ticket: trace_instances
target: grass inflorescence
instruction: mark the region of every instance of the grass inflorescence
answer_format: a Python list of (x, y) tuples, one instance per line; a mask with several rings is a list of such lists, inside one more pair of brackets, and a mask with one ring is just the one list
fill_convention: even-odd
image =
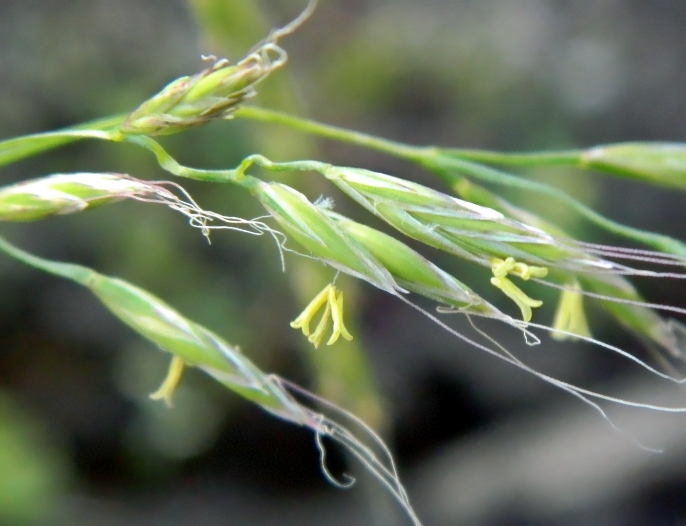
[[(684, 380), (592, 336), (594, 325), (585, 312), (586, 302), (596, 302), (621, 325), (677, 363), (686, 360), (686, 331), (678, 320), (664, 317), (664, 311), (676, 316), (686, 314), (684, 307), (647, 303), (631, 281), (633, 277), (679, 280), (686, 278), (686, 246), (679, 240), (625, 226), (604, 217), (555, 188), (518, 177), (493, 166), (543, 166), (557, 164), (596, 169), (682, 190), (686, 181), (683, 144), (623, 143), (581, 150), (513, 154), (485, 151), (411, 146), (264, 109), (243, 106), (265, 78), (286, 64), (287, 56), (277, 41), (297, 29), (311, 14), (316, 2), (312, 1), (298, 18), (257, 44), (247, 56), (233, 65), (221, 58), (200, 73), (175, 80), (130, 113), (53, 132), (0, 141), (0, 166), (76, 141), (90, 139), (133, 144), (152, 152), (162, 169), (177, 177), (234, 185), (259, 201), (268, 216), (250, 220), (203, 210), (179, 184), (166, 181), (143, 181), (124, 174), (79, 172), (30, 179), (0, 188), (0, 221), (35, 221), (59, 214), (76, 213), (124, 199), (163, 204), (181, 213), (208, 238), (218, 228), (274, 237), (283, 267), (285, 250), (314, 259), (331, 268), (331, 281), (291, 323), (316, 347), (354, 338), (345, 324), (344, 293), (335, 278), (344, 272), (402, 300), (461, 340), (530, 373), (584, 401), (608, 418), (600, 402), (618, 403), (638, 408), (677, 413), (686, 412), (686, 407), (658, 405), (619, 398), (580, 387), (533, 369), (474, 323), (479, 317), (497, 320), (520, 332), (528, 344), (541, 344), (541, 330), (558, 339), (586, 341), (617, 354), (657, 376), (679, 384)], [(279, 418), (313, 429), (323, 456), (322, 436), (340, 443), (384, 485), (418, 525), (388, 450), (376, 433), (347, 412), (258, 367), (241, 350), (140, 287), (80, 265), (52, 261), (35, 256), (0, 238), (0, 250), (26, 264), (85, 286), (116, 318), (172, 356), (168, 377), (151, 396), (171, 405), (174, 391), (186, 367), (197, 367), (224, 386)], [(238, 167), (216, 170), (192, 168), (178, 163), (154, 137), (175, 134), (214, 120), (236, 117), (279, 123), (304, 132), (373, 149), (421, 165), (449, 185), (445, 192), (387, 174), (312, 160), (273, 162), (260, 154), (247, 157)], [(556, 198), (599, 226), (650, 249), (598, 245), (574, 239), (551, 222), (509, 202), (496, 193), (474, 183), (476, 178)], [(274, 177), (287, 172), (317, 172), (360, 207), (385, 222), (391, 234), (333, 210), (331, 199), (314, 200), (286, 183), (247, 174), (256, 165)], [(469, 283), (457, 272), (437, 265), (423, 254), (437, 249), (480, 268)], [(350, 423), (357, 433), (297, 400), (294, 392), (324, 406)], [(534, 295), (533, 283), (557, 288), (560, 298), (555, 310)], [(451, 328), (447, 314), (465, 315), (476, 331), (473, 339)], [(488, 301), (478, 292), (493, 286), (516, 305)], [(429, 299), (438, 306), (435, 314), (416, 306), (411, 293)], [(551, 325), (539, 321), (545, 309), (554, 314)]]

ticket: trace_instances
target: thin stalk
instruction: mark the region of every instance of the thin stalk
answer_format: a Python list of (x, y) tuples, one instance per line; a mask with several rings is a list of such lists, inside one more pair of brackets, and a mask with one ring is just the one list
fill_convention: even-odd
[(92, 138), (87, 135), (88, 132), (105, 132), (114, 130), (126, 120), (128, 114), (120, 114), (96, 120), (55, 131), (27, 135), (0, 141), (0, 167), (7, 165), (46, 151), (87, 138)]
[(560, 165), (580, 167), (583, 165), (583, 150), (567, 150), (535, 152), (499, 152), (487, 150), (473, 149), (442, 149), (442, 153), (449, 156), (480, 163), (484, 163), (505, 166), (547, 166)]
[(437, 153), (437, 149), (412, 146), (398, 142), (373, 136), (365, 133), (325, 124), (308, 119), (298, 117), (285, 113), (254, 106), (243, 106), (236, 111), (235, 116), (258, 121), (280, 124), (306, 133), (375, 150), (404, 159), (417, 162), (429, 155)]
[(138, 145), (152, 152), (155, 156), (160, 166), (171, 174), (181, 177), (207, 182), (234, 183), (242, 186), (241, 180), (243, 179), (242, 171), (241, 167), (234, 169), (220, 170), (216, 169), (210, 170), (193, 168), (186, 166), (180, 164), (155, 140), (143, 135), (122, 135), (121, 141)]
[(428, 156), (441, 155), (482, 163), (517, 166), (566, 165), (580, 166), (582, 162), (583, 150), (566, 150), (546, 152), (519, 152), (511, 153), (472, 149), (446, 149), (434, 147), (418, 147), (370, 135), (360, 132), (322, 123), (281, 112), (254, 106), (244, 106), (237, 110), (235, 116), (265, 122), (280, 124), (307, 133), (372, 149), (411, 161), (420, 161)]
[(56, 275), (76, 282), (82, 285), (87, 285), (89, 279), (92, 274), (91, 269), (76, 264), (60, 262), (53, 262), (29, 253), (16, 247), (0, 236), (0, 251), (4, 252), (25, 264), (50, 274)]

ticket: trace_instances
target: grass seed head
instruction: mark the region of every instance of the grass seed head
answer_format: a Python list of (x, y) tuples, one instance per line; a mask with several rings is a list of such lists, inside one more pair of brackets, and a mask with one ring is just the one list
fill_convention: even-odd
[(586, 151), (583, 156), (583, 164), (588, 167), (636, 178), (659, 185), (686, 189), (686, 143), (652, 143), (632, 142), (596, 147)]
[(317, 207), (301, 193), (284, 184), (256, 181), (251, 190), (267, 210), (277, 221), (287, 234), (316, 257), (321, 259), (336, 269), (369, 282), (381, 289), (394, 293), (399, 288), (385, 267), (361, 245), (357, 243), (336, 224), (327, 214), (325, 209)]
[(506, 276), (511, 274), (527, 280), (531, 277), (544, 277), (547, 273), (546, 264), (562, 261), (566, 249), (555, 242), (553, 237), (541, 230), (508, 218), (498, 211), (462, 200), (420, 185), (383, 174), (361, 169), (332, 167), (327, 167), (323, 173), (348, 195), (401, 232), (408, 236), (428, 245), (490, 267), (494, 275), (489, 282), (518, 304), (524, 321), (530, 321), (532, 314), (532, 308), (539, 307), (542, 303), (529, 297)]
[(73, 281), (89, 289), (111, 313), (140, 335), (174, 356), (170, 373), (160, 389), (153, 395), (169, 400), (185, 364), (199, 368), (233, 391), (279, 417), (300, 424), (307, 424), (311, 417), (304, 408), (292, 399), (281, 385), (259, 369), (235, 347), (202, 326), (186, 318), (163, 301), (150, 293), (123, 280), (103, 275), (85, 266), (53, 261), (35, 256), (12, 245), (0, 237), (0, 250), (33, 267)]
[(569, 238), (553, 236), (541, 228), (507, 216), (498, 210), (453, 197), (429, 188), (384, 174), (353, 168), (328, 167), (323, 172), (325, 176), (360, 204), (406, 235), (428, 245), (490, 267), (494, 258), (505, 260), (510, 257), (530, 267), (551, 267), (570, 274), (577, 272), (611, 272), (617, 267), (612, 263), (588, 253), (578, 244)]
[[(191, 127), (201, 125), (215, 119), (229, 118), (239, 105), (256, 94), (255, 86), (273, 71), (285, 63), (285, 53), (275, 45), (263, 50), (261, 54), (254, 53), (235, 65), (230, 65), (227, 60), (216, 61), (213, 66), (191, 77), (182, 77), (172, 82), (134, 111), (122, 126), (124, 132), (134, 134), (157, 135), (166, 135), (180, 132)], [(274, 59), (269, 56), (269, 52), (277, 49), (280, 54)]]
[(161, 190), (155, 186), (121, 174), (103, 173), (75, 173), (71, 174), (59, 174), (18, 183), (0, 188), (0, 221), (30, 221), (44, 218), (53, 215), (73, 213), (99, 205), (129, 197), (143, 197), (157, 193)]
[[(269, 212), (291, 237), (317, 257), (337, 269), (370, 282), (379, 288), (396, 295), (401, 292), (412, 291), (457, 309), (493, 317), (505, 318), (507, 317), (458, 280), (442, 270), (405, 244), (384, 233), (348, 219), (328, 209), (315, 206), (300, 192), (279, 183), (268, 183), (255, 180), (252, 190)], [(299, 328), (303, 328), (302, 320), (298, 318)], [(323, 295), (319, 304), (324, 305)]]
[[(565, 284), (553, 324), (553, 328), (583, 336), (590, 336), (590, 331), (584, 311), (582, 298), (584, 294), (590, 295), (592, 300), (596, 296), (601, 296), (606, 299), (595, 298), (602, 308), (606, 311), (620, 324), (644, 340), (658, 345), (672, 358), (683, 359), (686, 348), (686, 340), (682, 326), (674, 320), (665, 319), (656, 311), (657, 307), (667, 307), (647, 304), (644, 299), (623, 273), (631, 275), (631, 270), (604, 260), (604, 265), (583, 265), (575, 272), (568, 273), (557, 269), (552, 274), (553, 279)], [(529, 224), (533, 224), (558, 238), (564, 238), (566, 234), (557, 227), (526, 210), (522, 210), (482, 187), (462, 179), (454, 188), (462, 196), (484, 205), (493, 207)], [(617, 247), (595, 247), (603, 254), (616, 254), (620, 257), (624, 255), (622, 249)], [(660, 257), (661, 253), (645, 253), (649, 260)], [(563, 339), (569, 336), (553, 332), (554, 337)], [(674, 264), (683, 266), (683, 262), (673, 259)], [(596, 259), (592, 254), (585, 257), (590, 260)]]
[(512, 257), (527, 264), (544, 266), (561, 262), (566, 254), (564, 249), (550, 235), (539, 229), (506, 217), (499, 211), (456, 198), (421, 185), (387, 175), (361, 169), (332, 167), (326, 170), (325, 175), (349, 196), (400, 231), (421, 242), (490, 267), (492, 259)]
[(251, 53), (237, 64), (232, 65), (225, 59), (217, 60), (213, 57), (206, 57), (216, 61), (212, 66), (193, 76), (182, 77), (172, 82), (133, 111), (120, 129), (129, 134), (166, 135), (180, 132), (188, 128), (204, 124), (212, 120), (230, 118), (242, 103), (256, 94), (255, 87), (275, 70), (283, 66), (287, 60), (287, 54), (277, 43), (279, 39), (294, 32), (310, 17), (316, 5), (316, 0), (311, 0), (298, 17), (284, 27), (272, 31), (266, 39), (257, 44)]
[(174, 389), (180, 378), (183, 364), (198, 367), (235, 392), (265, 409), (285, 419), (301, 423), (305, 417), (299, 407), (281, 387), (273, 382), (238, 350), (214, 333), (186, 318), (160, 299), (142, 289), (122, 280), (92, 272), (84, 283), (114, 315), (136, 332), (174, 355), (170, 372), (159, 390), (153, 393), (153, 397), (164, 399), (169, 403)]
[(459, 310), (484, 315), (500, 317), (505, 316), (464, 284), (431, 262), (407, 245), (384, 233), (336, 214), (331, 213), (337, 224), (348, 234), (372, 253), (388, 270), (399, 285), (406, 289), (432, 299)]

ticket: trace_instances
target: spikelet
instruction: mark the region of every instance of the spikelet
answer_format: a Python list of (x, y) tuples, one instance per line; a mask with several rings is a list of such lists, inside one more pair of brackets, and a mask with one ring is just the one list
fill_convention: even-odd
[(285, 185), (278, 183), (269, 183), (256, 180), (250, 189), (268, 211), (278, 222), (288, 235), (314, 255), (338, 270), (367, 281), (381, 289), (394, 294), (401, 289), (386, 268), (362, 246), (354, 241), (337, 226), (333, 220), (329, 218), (324, 210), (314, 205), (301, 193)]
[(21, 182), (10, 186), (0, 187), (0, 221), (30, 221), (44, 218), (53, 215), (74, 213), (96, 206), (126, 198), (151, 196), (170, 193), (158, 186), (120, 174), (108, 173), (73, 173), (69, 174), (58, 174)]
[(254, 180), (251, 190), (283, 228), (286, 233), (315, 256), (336, 269), (369, 282), (381, 289), (396, 295), (411, 291), (435, 300), (460, 311), (512, 321), (509, 317), (484, 300), (471, 289), (403, 243), (384, 233), (351, 220), (328, 209), (319, 207), (310, 202), (303, 194), (285, 185)]
[(264, 40), (256, 45), (249, 55), (234, 65), (225, 59), (218, 60), (214, 57), (204, 57), (210, 60), (216, 60), (212, 66), (193, 76), (185, 76), (173, 81), (131, 113), (121, 127), (121, 131), (127, 134), (162, 135), (177, 133), (192, 127), (201, 125), (216, 119), (230, 119), (242, 103), (256, 95), (256, 86), (287, 62), (287, 54), (277, 43), (280, 38), (293, 32), (310, 17), (317, 2), (312, 0), (299, 16), (285, 27), (275, 30)]
[[(646, 341), (654, 343), (666, 351), (669, 357), (683, 360), (686, 341), (684, 328), (676, 320), (666, 319), (656, 311), (661, 308), (680, 313), (680, 308), (648, 304), (624, 274), (635, 274), (656, 277), (677, 277), (679, 275), (645, 272), (614, 263), (596, 271), (582, 267), (579, 272), (569, 272), (552, 269), (551, 278), (564, 286), (553, 328), (563, 330), (583, 336), (589, 336), (590, 332), (582, 306), (582, 294), (596, 300), (620, 324)], [(480, 186), (463, 179), (453, 187), (459, 195), (479, 204), (491, 207), (543, 230), (557, 238), (568, 239), (560, 229), (528, 211), (519, 208)], [(627, 251), (618, 247), (583, 245), (579, 247), (590, 252), (638, 261), (658, 261), (668, 265), (683, 266), (684, 262), (663, 254), (646, 251)], [(561, 337), (560, 332), (552, 334)]]
[(406, 235), (426, 244), (490, 267), (494, 258), (504, 260), (509, 257), (529, 265), (550, 266), (572, 270), (597, 270), (611, 267), (611, 263), (594, 258), (556, 238), (538, 228), (508, 217), (496, 210), (459, 199), (416, 183), (364, 169), (335, 167), (330, 166), (321, 172), (354, 200)]
[(651, 183), (675, 188), (686, 189), (686, 144), (680, 143), (630, 142), (594, 147), (582, 153), (581, 166), (610, 172), (635, 178)]

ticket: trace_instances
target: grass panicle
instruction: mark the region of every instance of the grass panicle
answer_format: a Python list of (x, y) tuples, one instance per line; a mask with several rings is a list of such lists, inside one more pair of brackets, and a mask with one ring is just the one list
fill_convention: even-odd
[[(213, 63), (198, 74), (177, 78), (132, 112), (58, 131), (0, 141), (0, 166), (79, 140), (92, 139), (135, 144), (154, 153), (161, 168), (177, 176), (208, 182), (231, 183), (251, 192), (284, 232), (277, 231), (260, 219), (247, 220), (202, 210), (181, 186), (168, 182), (145, 182), (117, 173), (86, 173), (58, 174), (0, 187), (0, 221), (28, 221), (77, 212), (126, 198), (163, 204), (185, 215), (209, 239), (210, 230), (223, 228), (259, 235), (268, 233), (277, 241), (282, 261), (287, 236), (317, 260), (398, 297), (462, 341), (526, 371), (586, 402), (613, 425), (599, 402), (674, 413), (686, 413), (686, 407), (652, 404), (613, 397), (565, 382), (530, 367), (474, 323), (472, 315), (497, 319), (520, 331), (530, 346), (541, 342), (533, 331), (547, 331), (555, 338), (585, 341), (617, 354), (660, 378), (683, 384), (686, 380), (662, 372), (622, 349), (594, 339), (583, 305), (589, 299), (601, 305), (617, 322), (653, 346), (659, 346), (667, 360), (683, 361), (686, 350), (686, 328), (676, 320), (666, 319), (659, 312), (686, 314), (686, 308), (647, 303), (628, 277), (685, 279), (686, 247), (681, 241), (616, 223), (551, 186), (514, 176), (488, 165), (523, 166), (566, 165), (612, 173), (671, 188), (686, 189), (686, 145), (679, 143), (618, 143), (582, 150), (513, 154), (483, 151), (411, 146), (243, 104), (256, 95), (257, 85), (287, 62), (287, 54), (277, 43), (309, 18), (317, 2), (310, 0), (304, 11), (287, 26), (273, 31), (236, 64), (209, 56)], [(392, 457), (380, 437), (353, 415), (278, 377), (263, 372), (241, 350), (140, 287), (80, 265), (52, 261), (29, 254), (0, 238), (0, 250), (24, 263), (85, 286), (115, 316), (134, 331), (173, 356), (167, 377), (150, 397), (170, 403), (186, 367), (198, 368), (237, 394), (279, 418), (310, 429), (315, 433), (325, 475), (336, 485), (347, 487), (349, 480), (337, 481), (326, 471), (323, 436), (341, 445), (390, 491), (416, 526), (420, 524), (400, 483)], [(342, 167), (312, 160), (275, 163), (258, 154), (248, 157), (235, 169), (220, 170), (198, 169), (179, 164), (152, 136), (170, 135), (219, 119), (237, 116), (284, 124), (320, 136), (375, 149), (422, 166), (450, 185), (459, 197), (392, 176), (359, 168)], [(519, 305), (524, 322), (508, 316), (465, 284), (398, 239), (333, 211), (330, 200), (311, 201), (302, 193), (280, 182), (267, 182), (244, 173), (254, 163), (271, 172), (314, 171), (324, 176), (354, 201), (409, 238), (488, 268), (490, 283)], [(510, 186), (559, 200), (605, 230), (651, 247), (658, 251), (597, 245), (574, 240), (549, 222), (468, 181), (467, 177)], [(314, 346), (352, 337), (344, 323), (343, 292), (335, 286), (335, 277), (290, 325), (301, 330)], [(543, 304), (520, 289), (514, 279), (542, 283), (560, 290), (560, 301), (551, 326), (531, 322), (533, 309)], [(464, 313), (480, 338), (470, 339), (406, 298), (410, 291), (440, 303), (438, 313)], [(342, 416), (356, 433), (300, 401), (304, 398)], [(678, 267), (673, 273), (654, 268)], [(309, 327), (319, 315), (315, 329)]]

